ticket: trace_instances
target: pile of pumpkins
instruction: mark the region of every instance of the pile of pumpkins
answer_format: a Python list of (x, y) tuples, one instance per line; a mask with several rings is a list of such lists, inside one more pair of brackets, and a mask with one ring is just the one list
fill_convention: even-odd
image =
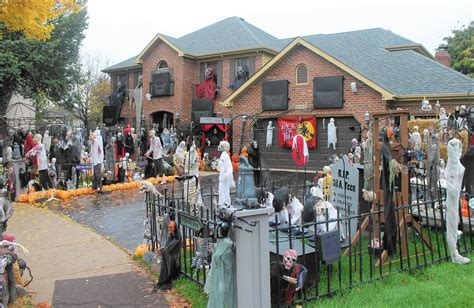
[[(63, 200), (67, 200), (73, 197), (94, 194), (95, 190), (90, 187), (86, 188), (80, 188), (72, 190), (62, 190), (52, 189), (45, 191), (40, 191), (38, 192), (32, 191), (26, 194), (21, 194), (17, 197), (19, 202), (28, 203), (35, 203), (39, 199), (55, 196), (53, 197)], [(113, 191), (131, 189), (140, 187), (142, 181), (135, 181), (137, 182), (120, 183), (103, 186), (103, 190)], [(159, 183), (166, 179), (167, 182), (171, 182), (175, 181), (175, 176), (166, 176), (162, 177), (153, 177), (146, 180), (154, 184)]]

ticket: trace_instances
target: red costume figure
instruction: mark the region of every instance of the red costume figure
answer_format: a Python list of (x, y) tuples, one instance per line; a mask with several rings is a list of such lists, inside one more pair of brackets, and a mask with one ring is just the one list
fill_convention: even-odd
[(24, 154), (28, 153), (35, 145), (35, 144), (32, 137), (30, 133), (27, 133), (27, 135), (24, 144), (23, 150)]
[(208, 67), (206, 70), (205, 75), (205, 80), (201, 81), (200, 83), (195, 85), (195, 92), (197, 97), (200, 98), (207, 98), (212, 99), (214, 103), (218, 92), (218, 89), (216, 83), (213, 78), (214, 74), (214, 71), (212, 67)]
[(308, 148), (305, 138), (302, 135), (298, 134), (293, 137), (292, 148), (292, 157), (295, 162), (297, 166), (303, 166), (307, 163), (309, 155)]
[(131, 134), (131, 128), (130, 123), (129, 125), (128, 123), (126, 128), (124, 128), (124, 136), (128, 136), (129, 134), (130, 132)]

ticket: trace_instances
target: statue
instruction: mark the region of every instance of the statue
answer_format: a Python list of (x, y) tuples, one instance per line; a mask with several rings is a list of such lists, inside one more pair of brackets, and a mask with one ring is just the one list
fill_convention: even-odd
[(419, 128), (418, 126), (414, 126), (413, 128), (413, 132), (411, 135), (410, 142), (413, 149), (417, 152), (421, 150), (421, 136), (419, 132)]

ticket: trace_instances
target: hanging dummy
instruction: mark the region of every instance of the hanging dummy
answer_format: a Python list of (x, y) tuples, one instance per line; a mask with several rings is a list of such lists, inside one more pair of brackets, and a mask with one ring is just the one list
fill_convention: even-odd
[[(271, 266), (270, 278), (271, 276), (271, 300), (273, 305), (279, 306), (283, 303), (279, 302), (279, 297), (285, 305), (292, 305), (296, 292), (303, 288), (308, 271), (305, 267), (297, 262), (298, 255), (296, 251), (292, 249), (289, 249), (284, 253), (282, 262), (273, 263)], [(278, 289), (279, 285), (280, 289)]]
[(427, 158), (429, 167), (428, 174), (428, 186), (431, 190), (431, 197), (433, 201), (437, 195), (437, 189), (439, 177), (439, 173), (438, 173), (440, 158), (439, 142), (438, 137), (436, 133), (432, 133), (431, 136), (429, 155)]
[(230, 189), (236, 186), (233, 177), (233, 172), (232, 163), (228, 153), (226, 152), (230, 150), (230, 144), (226, 141), (221, 141), (219, 145), (218, 150), (222, 152), (219, 161), (219, 182), (218, 205), (221, 206), (230, 206), (231, 204)]
[(208, 274), (204, 290), (209, 295), (208, 308), (233, 308), (237, 307), (236, 284), (236, 266), (235, 255), (232, 250), (233, 242), (228, 235), (230, 227), (228, 222), (224, 222), (219, 225), (218, 229), (219, 237), (215, 246), (214, 252), (212, 256), (211, 268)]
[(383, 238), (383, 246), (390, 256), (396, 253), (397, 227), (393, 198), (394, 194), (393, 190), (394, 188), (394, 184), (391, 179), (394, 177), (392, 167), (393, 158), (392, 158), (390, 142), (393, 136), (393, 132), (392, 128), (385, 128), (383, 134), (383, 140), (381, 152), (382, 158), (382, 163), (381, 186), (383, 192), (384, 208), (384, 212), (385, 230)]
[(197, 98), (205, 98), (212, 99), (214, 103), (218, 90), (215, 80), (214, 82), (214, 70), (211, 66), (206, 69), (205, 74), (205, 80), (201, 81), (200, 83), (195, 85), (195, 93)]
[(179, 255), (181, 243), (181, 239), (178, 226), (174, 220), (170, 221), (168, 226), (169, 234), (166, 242), (164, 246), (160, 248), (161, 260), (161, 265), (160, 269), (159, 280), (155, 288), (162, 290), (170, 290), (172, 283), (172, 281), (178, 277), (180, 269)]
[(49, 134), (49, 130), (45, 130), (43, 137), (43, 143), (45, 146), (47, 153), (49, 153), (51, 145), (51, 136)]
[(116, 178), (115, 173), (115, 166), (116, 162), (115, 157), (115, 138), (113, 137), (111, 138), (110, 138), (105, 148), (105, 169), (108, 175), (108, 179), (111, 181), (115, 181)]
[(115, 160), (118, 161), (125, 155), (125, 149), (124, 144), (122, 138), (122, 134), (120, 133), (118, 133), (117, 138), (115, 144), (116, 155)]
[(448, 159), (446, 169), (447, 192), (446, 205), (446, 220), (447, 224), (446, 229), (448, 246), (451, 253), (451, 260), (453, 263), (464, 264), (469, 263), (470, 259), (464, 257), (459, 254), (457, 247), (459, 216), (459, 203), (460, 193), (462, 186), (462, 182), (465, 169), (463, 165), (461, 164), (460, 159), (462, 155), (462, 144), (458, 139), (454, 138), (448, 142), (447, 150), (448, 152)]
[(295, 162), (296, 166), (304, 166), (308, 161), (309, 155), (307, 143), (305, 139), (301, 134), (298, 134), (293, 137), (292, 144), (292, 157)]
[(135, 101), (136, 119), (136, 126), (137, 132), (140, 128), (140, 124), (142, 109), (142, 93), (143, 83), (142, 76), (140, 76), (138, 80), (138, 83), (134, 90), (130, 91), (129, 94), (129, 98), (130, 104)]
[(372, 202), (373, 200), (372, 195), (373, 197), (374, 183), (374, 171), (373, 148), (373, 134), (372, 127), (370, 126), (365, 143), (364, 148), (364, 182), (363, 195), (364, 199), (368, 202)]
[(273, 138), (273, 131), (274, 127), (273, 126), (272, 121), (269, 121), (268, 123), (266, 135), (266, 147), (270, 147), (272, 146)]
[(261, 186), (260, 183), (261, 178), (260, 171), (261, 166), (260, 157), (260, 150), (258, 146), (258, 144), (256, 140), (254, 140), (248, 149), (248, 160), (250, 165), (254, 168), (253, 172), (254, 176), (254, 182), (256, 186)]
[(336, 149), (337, 139), (337, 127), (335, 126), (335, 122), (334, 118), (330, 118), (330, 122), (328, 125), (328, 149), (332, 143), (332, 145), (334, 150)]

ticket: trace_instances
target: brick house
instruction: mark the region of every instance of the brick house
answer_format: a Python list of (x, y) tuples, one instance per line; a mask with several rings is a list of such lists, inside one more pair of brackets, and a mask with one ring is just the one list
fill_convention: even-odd
[[(365, 114), (399, 108), (412, 110), (414, 115), (426, 116), (435, 114), (421, 112), (421, 101), (426, 98), (434, 105), (437, 101), (450, 112), (457, 105), (470, 104), (474, 83), (472, 79), (436, 62), (432, 55), (421, 45), (380, 28), (325, 35), (315, 35), (286, 39), (278, 39), (236, 17), (232, 17), (177, 39), (158, 34), (138, 56), (103, 70), (111, 75), (113, 86), (119, 80), (127, 80), (133, 88), (140, 73), (143, 74), (144, 89), (146, 94), (152, 76), (165, 61), (174, 82), (174, 96), (159, 97), (143, 102), (143, 109), (148, 123), (161, 121), (164, 125), (171, 124), (178, 113), (184, 122), (190, 122), (193, 85), (202, 79), (204, 70), (209, 65), (213, 65), (217, 72), (217, 82), (221, 90), (214, 112), (226, 117), (246, 113), (258, 119), (258, 123), (254, 126), (254, 137), (261, 145), (265, 144), (266, 128), (269, 120), (276, 126), (279, 118), (307, 116), (316, 117), (316, 146), (310, 149), (309, 168), (320, 168), (331, 154), (347, 152), (352, 138), (360, 139), (365, 127)], [(272, 147), (261, 147), (268, 165), (273, 168), (294, 169), (289, 149), (278, 145), (278, 130), (274, 131)], [(238, 90), (230, 91), (229, 86), (235, 76), (237, 64), (244, 62), (249, 68), (250, 78)], [(335, 118), (338, 140), (336, 151), (327, 147), (327, 126), (331, 117)], [(238, 117), (233, 123), (233, 151), (240, 150), (241, 123)], [(131, 118), (134, 110), (125, 103), (122, 112), (123, 118)], [(277, 102), (284, 105), (276, 107), (272, 105), (272, 97), (286, 98)], [(272, 81), (279, 85), (272, 90)], [(168, 122), (163, 123), (164, 113)]]

